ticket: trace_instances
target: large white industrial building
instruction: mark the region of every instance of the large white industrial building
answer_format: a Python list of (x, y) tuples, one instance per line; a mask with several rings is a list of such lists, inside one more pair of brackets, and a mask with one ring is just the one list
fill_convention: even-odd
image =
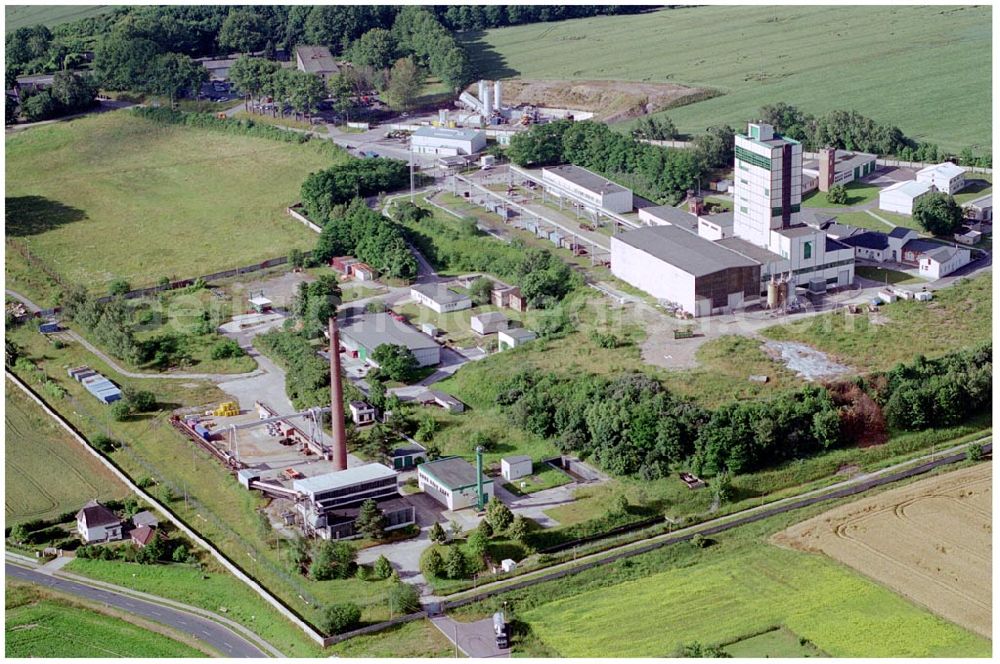
[(915, 204), (920, 200), (934, 191), (933, 185), (927, 182), (910, 180), (899, 182), (881, 190), (879, 194), (879, 209), (900, 214), (912, 215)]
[(624, 232), (611, 239), (611, 269), (615, 275), (658, 298), (674, 303), (690, 315), (699, 316), (723, 313), (757, 301), (769, 291), (768, 283), (777, 279), (787, 286), (787, 300), (794, 299), (796, 286), (820, 293), (830, 286), (846, 286), (854, 281), (854, 249), (831, 238), (820, 227), (803, 223), (806, 216), (801, 214), (802, 174), (801, 144), (775, 134), (771, 125), (751, 122), (747, 135), (736, 135), (735, 158), (734, 213), (717, 215), (694, 214), (677, 208), (640, 210), (640, 219), (655, 226)]
[(430, 366), (440, 363), (440, 346), (430, 337), (407, 324), (392, 317), (386, 313), (363, 314), (347, 320), (340, 329), (341, 344), (350, 352), (363, 361), (376, 364), (371, 356), (379, 346), (386, 344), (406, 347), (412, 352), (419, 366)]
[(605, 210), (616, 213), (624, 213), (631, 212), (633, 208), (633, 192), (626, 188), (584, 168), (572, 165), (555, 166), (542, 169), (542, 183), (547, 192), (556, 196), (565, 197), (578, 202), (590, 211)]
[(945, 162), (920, 169), (916, 174), (916, 182), (933, 186), (937, 191), (951, 195), (957, 193), (965, 187), (965, 175), (966, 169), (950, 162)]
[(415, 153), (451, 157), (462, 155), (472, 155), (480, 152), (486, 148), (486, 136), (483, 131), (472, 129), (457, 129), (438, 127), (421, 127), (411, 135), (411, 148)]
[(617, 235), (611, 238), (611, 268), (615, 276), (658, 298), (678, 305), (693, 315), (702, 316), (727, 312), (757, 300), (760, 295), (760, 265), (752, 260), (676, 225), (659, 225), (639, 229)]

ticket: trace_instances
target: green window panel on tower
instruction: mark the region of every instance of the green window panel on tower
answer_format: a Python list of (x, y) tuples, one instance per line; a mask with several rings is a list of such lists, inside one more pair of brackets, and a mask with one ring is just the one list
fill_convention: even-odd
[(771, 170), (771, 160), (768, 158), (757, 154), (738, 146), (735, 149), (735, 155), (738, 160), (748, 163), (752, 165)]

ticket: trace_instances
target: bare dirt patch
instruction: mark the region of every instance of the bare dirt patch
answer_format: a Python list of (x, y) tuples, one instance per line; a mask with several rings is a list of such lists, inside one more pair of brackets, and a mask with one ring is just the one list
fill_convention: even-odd
[(597, 118), (609, 122), (620, 121), (653, 113), (669, 108), (701, 100), (715, 95), (715, 91), (669, 83), (648, 83), (624, 81), (592, 80), (547, 80), (514, 79), (503, 81), (503, 98), (507, 104), (527, 104), (546, 107), (575, 109), (594, 112)]
[(991, 538), (991, 463), (984, 463), (927, 479), (839, 507), (796, 525), (774, 536), (773, 543), (810, 552), (821, 552), (888, 586), (935, 613), (987, 638), (991, 638)]

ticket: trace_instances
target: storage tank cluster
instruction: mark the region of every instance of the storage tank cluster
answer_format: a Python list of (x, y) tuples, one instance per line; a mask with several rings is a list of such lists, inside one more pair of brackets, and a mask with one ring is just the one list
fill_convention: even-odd
[[(502, 94), (502, 81), (479, 80), (477, 86), (477, 96), (464, 91), (459, 97), (459, 101), (471, 110), (479, 114), (483, 123), (488, 124), (496, 124), (497, 120), (501, 121), (509, 115), (510, 110), (504, 108)], [(439, 122), (443, 123), (447, 120), (439, 116)]]
[(777, 276), (772, 275), (767, 287), (767, 309), (778, 309), (789, 303), (789, 291), (791, 280), (791, 274)]

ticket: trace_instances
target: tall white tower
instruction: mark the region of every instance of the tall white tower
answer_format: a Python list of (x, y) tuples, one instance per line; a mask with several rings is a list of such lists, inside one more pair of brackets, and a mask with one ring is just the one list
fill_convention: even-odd
[(771, 231), (795, 225), (801, 205), (802, 149), (799, 142), (776, 135), (771, 125), (760, 123), (749, 123), (747, 135), (735, 135), (734, 200), (734, 234), (749, 242), (764, 247), (769, 245)]

